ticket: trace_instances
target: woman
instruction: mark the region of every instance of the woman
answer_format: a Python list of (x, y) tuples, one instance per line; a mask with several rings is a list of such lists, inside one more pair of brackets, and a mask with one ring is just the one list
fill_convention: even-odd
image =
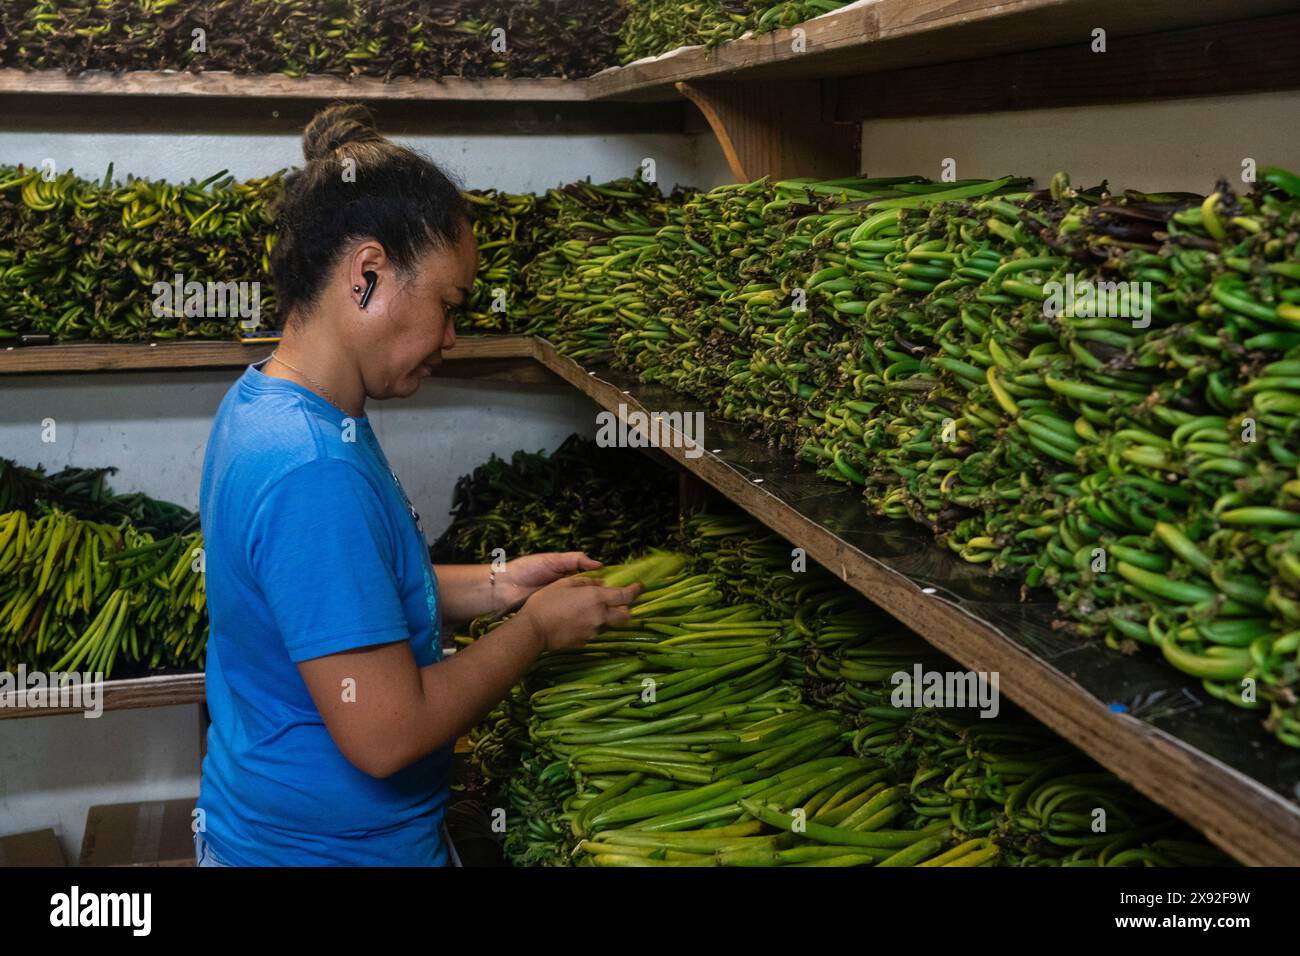
[[(365, 400), (411, 396), (455, 341), (453, 314), (472, 286), (478, 254), (461, 195), (430, 161), (381, 137), (363, 106), (332, 106), (315, 117), (303, 135), (306, 167), (286, 180), (271, 268), (285, 334), (273, 357), (246, 370), (220, 405), (206, 451), (201, 492), (210, 632), (206, 681), (211, 720), (197, 818), (196, 851), (201, 865), (444, 865), (449, 857), (441, 835), (453, 741), (498, 703), (543, 651), (580, 647), (604, 625), (624, 623), (639, 587), (609, 588), (577, 573), (600, 565), (580, 552), (516, 557), (496, 574), (486, 565), (431, 568), (420, 525), (365, 416)], [(441, 661), (440, 626), (522, 603), (520, 613), (473, 645)]]

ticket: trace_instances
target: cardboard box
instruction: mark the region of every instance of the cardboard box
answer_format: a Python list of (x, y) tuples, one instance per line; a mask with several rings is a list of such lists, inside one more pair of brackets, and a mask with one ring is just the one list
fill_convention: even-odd
[(60, 843), (53, 829), (47, 829), (8, 836), (0, 838), (0, 867), (66, 867), (67, 863)]
[(80, 860), (81, 866), (195, 866), (195, 855), (191, 825), (197, 798), (95, 806), (89, 809)]

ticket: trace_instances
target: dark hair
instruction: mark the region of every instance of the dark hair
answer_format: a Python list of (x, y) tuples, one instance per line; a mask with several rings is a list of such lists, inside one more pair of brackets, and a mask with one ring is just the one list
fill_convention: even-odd
[(277, 214), (277, 238), (271, 254), (271, 271), (280, 316), (300, 315), (317, 300), (326, 276), (350, 242), (368, 238), (378, 241), (399, 270), (408, 271), (429, 251), (456, 243), (468, 221), (468, 208), (458, 188), (434, 163), (408, 148), (391, 143), (377, 131), (371, 111), (363, 105), (338, 103), (321, 110), (306, 127), (303, 138), (304, 168), (288, 174)]

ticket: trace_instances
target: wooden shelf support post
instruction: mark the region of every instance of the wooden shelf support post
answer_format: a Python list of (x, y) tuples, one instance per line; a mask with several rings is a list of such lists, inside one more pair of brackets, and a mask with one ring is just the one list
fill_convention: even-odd
[(859, 124), (835, 121), (827, 87), (819, 80), (784, 80), (776, 81), (677, 83), (676, 88), (699, 108), (718, 139), (736, 182), (749, 182), (766, 176), (776, 180), (795, 177), (839, 178), (858, 174)]
[(691, 472), (684, 469), (678, 469), (678, 501), (679, 519), (683, 519), (696, 512), (707, 509), (710, 505), (715, 504), (721, 496), (707, 483)]

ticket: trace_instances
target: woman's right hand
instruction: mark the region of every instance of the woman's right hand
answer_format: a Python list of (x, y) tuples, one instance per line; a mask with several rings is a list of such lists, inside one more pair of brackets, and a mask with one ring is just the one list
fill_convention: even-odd
[(629, 607), (643, 588), (639, 583), (619, 588), (606, 587), (595, 578), (576, 575), (560, 579), (535, 591), (525, 602), (519, 613), (527, 622), (544, 650), (549, 651), (579, 649), (592, 639), (602, 627), (624, 624), (630, 620)]

